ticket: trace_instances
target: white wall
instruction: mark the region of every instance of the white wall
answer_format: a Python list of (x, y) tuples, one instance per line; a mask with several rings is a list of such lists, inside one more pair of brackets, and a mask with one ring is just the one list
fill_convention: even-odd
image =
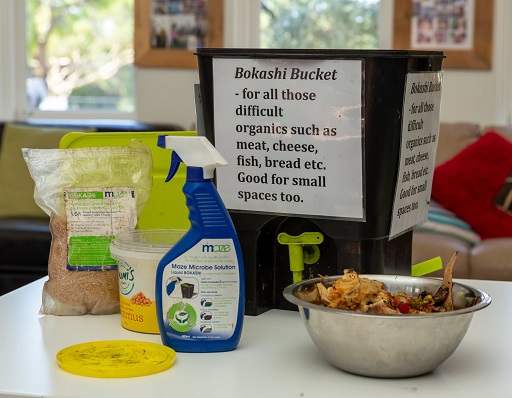
[(194, 106), (193, 85), (199, 81), (197, 70), (171, 69), (152, 68), (148, 69), (138, 68), (135, 72), (137, 121), (151, 123), (175, 123), (180, 125), (186, 130), (192, 129), (195, 122), (195, 113)]
[(501, 123), (496, 120), (496, 74), (494, 71), (486, 72), (473, 72), (445, 70), (443, 74), (443, 88), (441, 104), (441, 122), (454, 122), (467, 121), (487, 125), (497, 123)]
[[(512, 29), (509, 23), (512, 19), (512, 2), (508, 0), (494, 0), (494, 15), (493, 66), (491, 70), (445, 70), (441, 109), (441, 122), (469, 121), (483, 125), (511, 123), (512, 109), (512, 78), (510, 74), (512, 67)], [(143, 122), (172, 122), (180, 124), (189, 129), (195, 121), (193, 95), (193, 84), (198, 82), (197, 70), (144, 68), (138, 68), (136, 75), (137, 99), (137, 118)], [(255, 46), (254, 37), (258, 27), (250, 24), (242, 24), (238, 22), (251, 18), (242, 18), (258, 12), (257, 1), (243, 0), (225, 0), (225, 47), (248, 47)]]

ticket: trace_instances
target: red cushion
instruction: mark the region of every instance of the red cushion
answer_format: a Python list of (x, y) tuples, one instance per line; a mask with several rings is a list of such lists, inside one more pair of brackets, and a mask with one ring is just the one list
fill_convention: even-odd
[(487, 132), (476, 141), (468, 146), (453, 158), (438, 166), (435, 170), (433, 180), (432, 197), (443, 206), (471, 225), (472, 229), (480, 235), (482, 239), (505, 237), (512, 237), (512, 216), (500, 209), (492, 202), (501, 189), (512, 168), (512, 143), (495, 132)]

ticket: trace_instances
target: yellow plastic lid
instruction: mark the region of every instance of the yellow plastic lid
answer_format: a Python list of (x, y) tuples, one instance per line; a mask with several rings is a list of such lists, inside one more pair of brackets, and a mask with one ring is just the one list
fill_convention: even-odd
[(145, 342), (125, 340), (104, 340), (106, 341), (89, 342), (70, 346), (58, 352), (56, 356), (60, 368), (72, 374), (83, 376), (103, 378), (123, 378), (143, 376), (161, 372), (169, 368), (175, 363), (176, 352), (170, 348), (160, 344)]

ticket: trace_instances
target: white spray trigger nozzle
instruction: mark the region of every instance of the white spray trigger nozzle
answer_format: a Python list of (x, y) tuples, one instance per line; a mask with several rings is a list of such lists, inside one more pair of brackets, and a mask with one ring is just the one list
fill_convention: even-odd
[(203, 179), (212, 179), (214, 174), (214, 170), (218, 167), (227, 165), (227, 162), (210, 142), (206, 137), (198, 136), (191, 137), (185, 136), (159, 136), (158, 141), (158, 146), (168, 149), (174, 150), (171, 163), (171, 167), (167, 181), (171, 179), (177, 170), (180, 162), (182, 162), (188, 167), (195, 167), (203, 169)]

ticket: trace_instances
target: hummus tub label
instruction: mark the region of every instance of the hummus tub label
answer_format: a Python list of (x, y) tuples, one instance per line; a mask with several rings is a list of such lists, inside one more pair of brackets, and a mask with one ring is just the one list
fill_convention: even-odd
[(121, 295), (120, 298), (121, 325), (128, 330), (145, 333), (158, 334), (159, 330), (156, 315), (156, 309), (154, 301), (148, 298), (149, 302), (144, 304), (135, 302), (133, 301), (133, 297), (128, 297)]
[(397, 179), (390, 232), (390, 239), (427, 220), (429, 206), (431, 194), (439, 128), (439, 122), (442, 82), (442, 72), (410, 72), (406, 78), (403, 112), (402, 134), (399, 169)]
[(155, 291), (155, 282), (154, 277), (157, 264), (152, 261), (146, 260), (133, 259), (129, 262), (118, 259), (118, 269), (120, 300), (121, 323), (124, 328), (138, 332), (158, 334), (159, 330), (156, 314)]
[(162, 307), (162, 316), (168, 333), (178, 337), (197, 339), (228, 339), (233, 335), (238, 316), (239, 276), (238, 262), (235, 248), (231, 239), (208, 239), (201, 241), (189, 250), (172, 261), (165, 268), (162, 280), (162, 290), (163, 294)]
[(215, 123), (216, 139), (215, 145), (228, 162), (228, 166), (217, 170), (217, 188), (227, 208), (248, 211), (269, 212), (280, 214), (312, 215), (339, 218), (364, 219), (362, 140), (362, 124), (363, 60), (239, 59), (213, 58)]

